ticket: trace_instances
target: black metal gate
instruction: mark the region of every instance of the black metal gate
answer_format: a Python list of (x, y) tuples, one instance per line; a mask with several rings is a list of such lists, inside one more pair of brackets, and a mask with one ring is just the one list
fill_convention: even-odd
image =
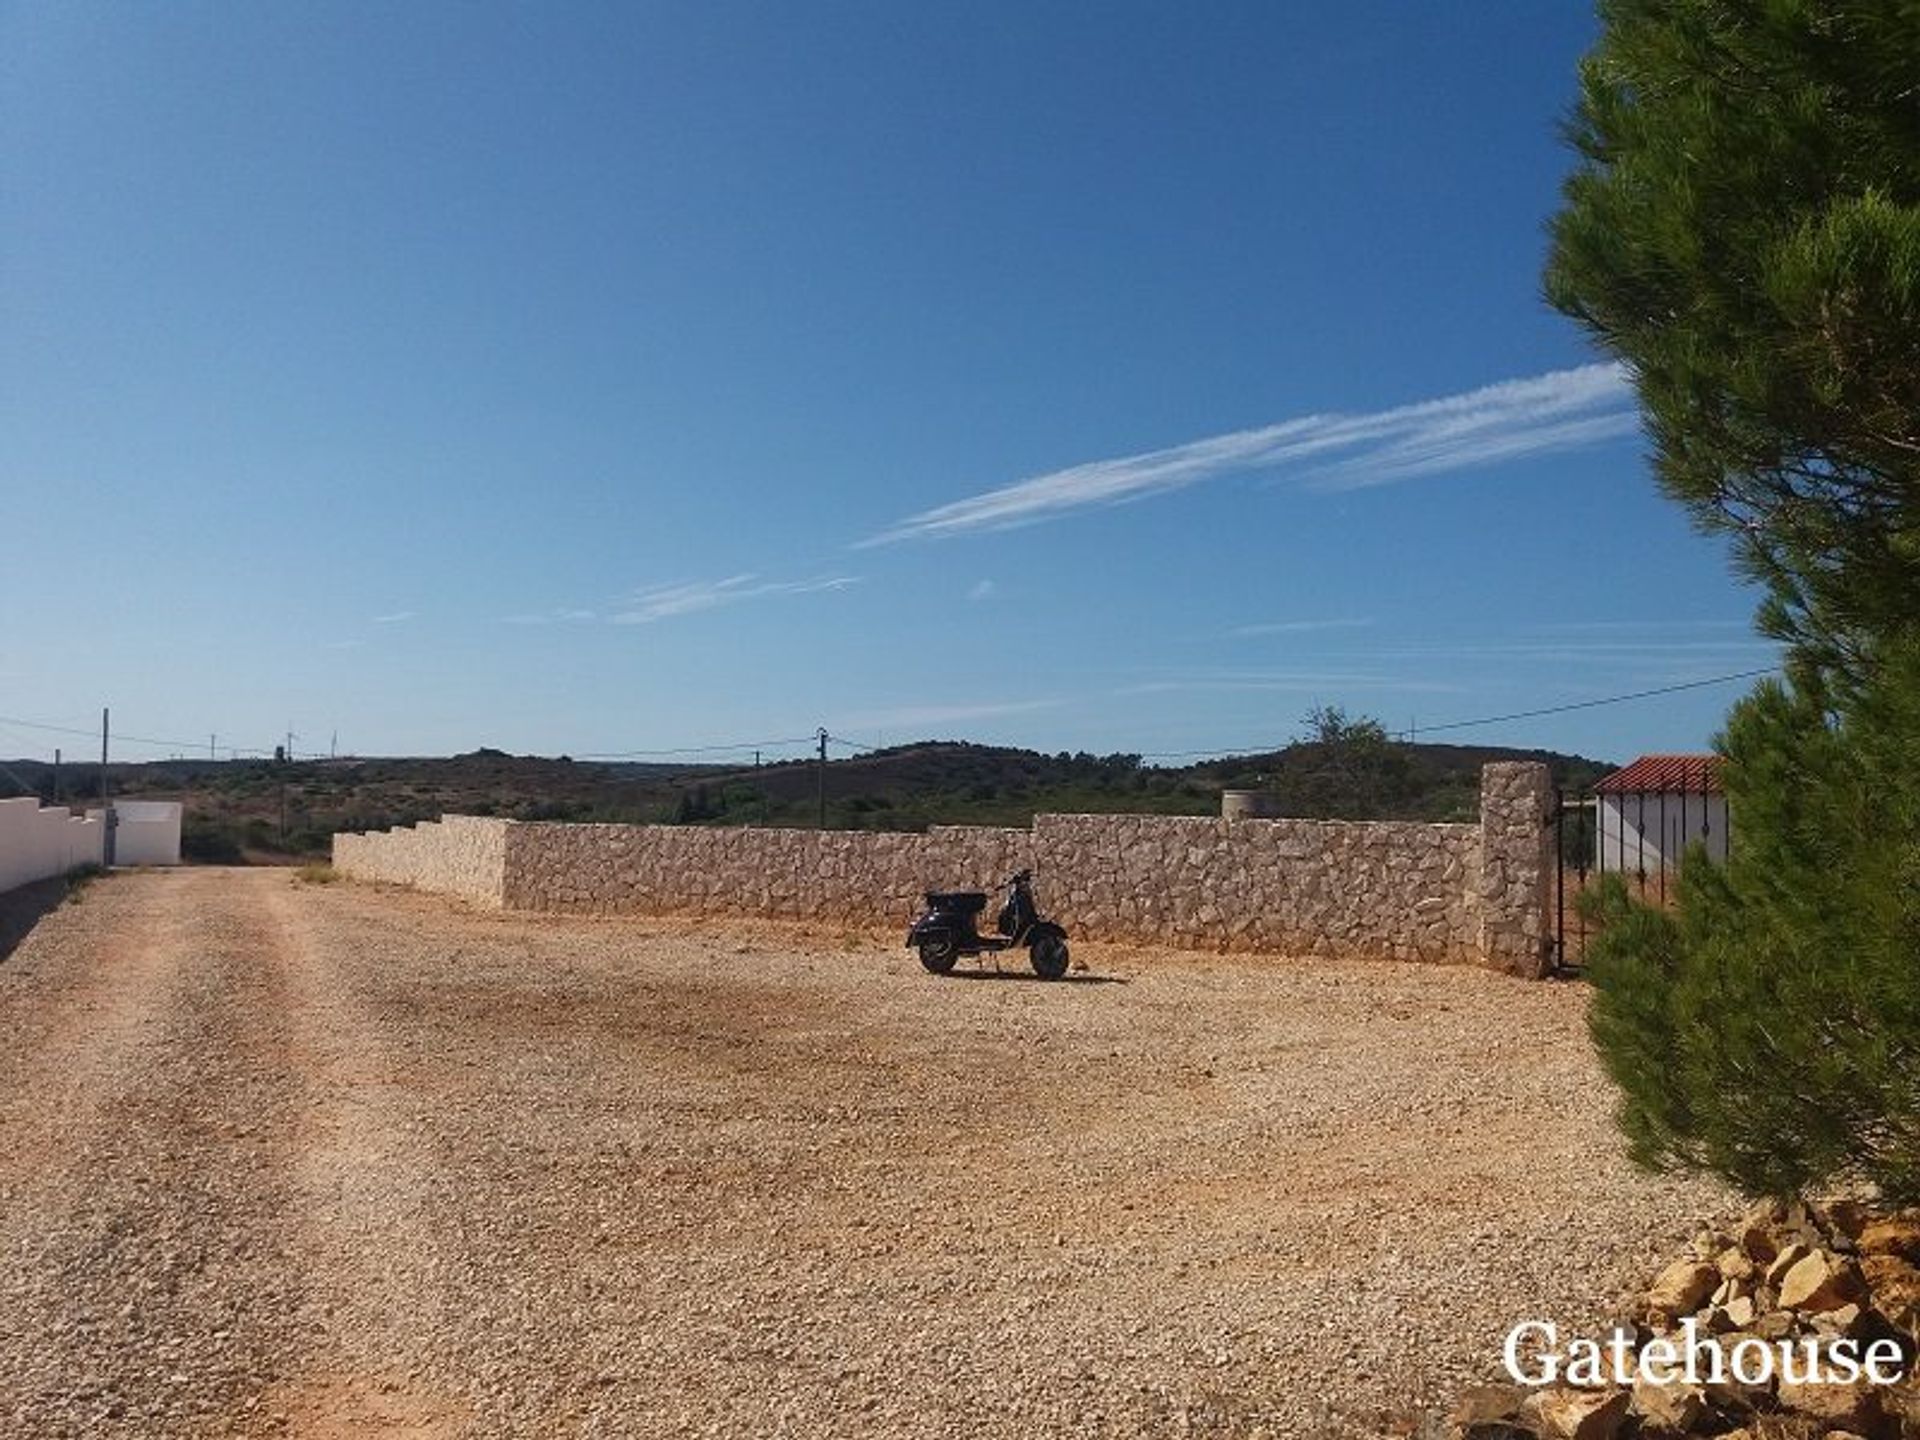
[(1579, 974), (1585, 969), (1586, 923), (1578, 901), (1589, 885), (1590, 860), (1603, 851), (1598, 844), (1598, 801), (1591, 791), (1570, 793), (1556, 786), (1554, 807), (1548, 818), (1553, 844), (1554, 884), (1550, 957), (1556, 973)]
[[(1711, 762), (1701, 764), (1683, 763), (1652, 782), (1614, 784), (1632, 773), (1624, 771), (1593, 788), (1570, 792), (1556, 787), (1554, 807), (1548, 817), (1554, 862), (1550, 953), (1556, 972), (1581, 974), (1591, 929), (1580, 899), (1607, 874), (1620, 874), (1637, 899), (1665, 908), (1674, 885), (1668, 874), (1676, 871), (1682, 854), (1697, 846), (1714, 856), (1716, 800), (1720, 798)], [(1719, 859), (1732, 852), (1731, 826), (1723, 801), (1720, 806)], [(1691, 762), (1695, 757), (1668, 757)]]

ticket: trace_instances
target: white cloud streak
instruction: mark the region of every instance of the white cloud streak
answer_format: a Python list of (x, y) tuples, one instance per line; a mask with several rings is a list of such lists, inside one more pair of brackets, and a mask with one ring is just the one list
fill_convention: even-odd
[(1290, 469), (1315, 489), (1354, 489), (1591, 445), (1635, 433), (1639, 423), (1630, 381), (1620, 364), (1602, 363), (1503, 382), (1467, 392), (1370, 413), (1313, 415), (1134, 455), (1095, 461), (1037, 476), (921, 512), (862, 542), (864, 547), (1029, 525), (1087, 508), (1116, 505), (1184, 488), (1235, 472)]
[(1778, 644), (1765, 640), (1631, 640), (1580, 639), (1555, 641), (1498, 640), (1396, 644), (1352, 650), (1316, 651), (1316, 658), (1323, 660), (1393, 661), (1530, 660), (1559, 664), (1573, 658), (1629, 662), (1666, 656), (1695, 656), (1705, 660), (1718, 657), (1734, 664), (1746, 664), (1778, 653)]
[(416, 612), (409, 610), (403, 610), (373, 617), (372, 623), (381, 626), (403, 623), (416, 618)]
[(612, 624), (640, 625), (766, 597), (792, 595), (844, 589), (858, 583), (859, 577), (839, 575), (796, 581), (767, 581), (749, 572), (714, 581), (687, 582), (643, 588), (627, 597), (616, 611), (607, 617)]
[(863, 712), (841, 718), (838, 724), (847, 729), (901, 729), (1022, 714), (1056, 707), (1063, 703), (1058, 698), (1021, 701), (962, 703), (942, 705), (907, 706)]
[(1590, 632), (1643, 632), (1663, 634), (1686, 630), (1753, 631), (1754, 621), (1750, 618), (1704, 618), (1663, 617), (1650, 619), (1569, 621), (1523, 627), (1529, 633)]
[(1226, 672), (1148, 681), (1115, 689), (1112, 694), (1117, 697), (1194, 692), (1259, 692), (1320, 694), (1337, 689), (1389, 692), (1452, 694), (1469, 692), (1470, 687), (1452, 682), (1429, 681), (1369, 672), (1327, 672), (1275, 671), (1267, 672)]
[(1249, 624), (1236, 627), (1228, 633), (1234, 638), (1250, 638), (1266, 636), (1308, 634), (1373, 626), (1375, 622), (1369, 618), (1336, 618), (1332, 619), (1303, 619)]
[(572, 623), (589, 623), (599, 618), (593, 610), (562, 607), (547, 611), (516, 614), (504, 617), (504, 623), (519, 625), (542, 625)]

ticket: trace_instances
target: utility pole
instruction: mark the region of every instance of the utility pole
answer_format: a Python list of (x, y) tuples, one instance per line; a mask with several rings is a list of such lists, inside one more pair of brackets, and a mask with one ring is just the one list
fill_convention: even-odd
[(332, 731), (329, 759), (337, 759), (337, 743), (338, 733), (337, 728)]
[(279, 776), (279, 837), (281, 848), (285, 850), (287, 839), (287, 774), (293, 763), (293, 742), (295, 735), (289, 724), (286, 731)]
[(60, 770), (62, 755), (61, 748), (55, 747), (51, 785), (52, 792), (50, 803), (57, 806), (59, 802), (60, 792)]
[(217, 734), (210, 733), (209, 740), (209, 759), (211, 763), (217, 760), (216, 751)]
[(115, 813), (111, 803), (108, 773), (110, 718), (110, 709), (103, 706), (101, 737), (100, 790), (103, 827), (102, 858), (104, 866), (111, 867), (115, 861)]
[(818, 731), (818, 829), (824, 831), (826, 824), (826, 803), (825, 788), (828, 732), (821, 727)]

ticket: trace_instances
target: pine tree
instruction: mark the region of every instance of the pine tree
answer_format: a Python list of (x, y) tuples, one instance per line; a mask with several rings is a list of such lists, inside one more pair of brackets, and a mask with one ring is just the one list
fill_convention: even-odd
[(1604, 932), (1592, 951), (1594, 1040), (1624, 1096), (1621, 1117), (1635, 1156), (1647, 1164), (1710, 1170), (1753, 1192), (1786, 1194), (1841, 1177), (1866, 1177), (1891, 1198), (1920, 1202), (1920, 517), (1920, 6), (1901, 0), (1601, 0), (1602, 39), (1583, 64), (1581, 99), (1568, 136), (1581, 157), (1554, 225), (1547, 294), (1625, 362), (1640, 392), (1661, 485), (1705, 526), (1732, 535), (1739, 565), (1767, 588), (1760, 626), (1789, 645), (1786, 682), (1767, 681), (1735, 709), (1721, 738), (1734, 850), (1724, 867), (1689, 854), (1671, 913), (1636, 903), (1617, 880), (1597, 897)]
[(1763, 627), (1796, 645), (1799, 658), (1859, 678), (1870, 668), (1873, 637), (1920, 620), (1920, 213), (1920, 6), (1899, 0), (1601, 0), (1602, 40), (1582, 64), (1581, 97), (1568, 136), (1582, 161), (1565, 185), (1566, 205), (1553, 222), (1547, 296), (1629, 365), (1642, 401), (1663, 486), (1704, 525), (1733, 535), (1742, 566), (1771, 591)]
[(1588, 955), (1596, 992), (1591, 1025), (1601, 1057), (1623, 1092), (1622, 1121), (1636, 1159), (1653, 1166), (1710, 1170), (1755, 1193), (1790, 1194), (1842, 1176), (1868, 1178), (1891, 1198), (1920, 1203), (1920, 643), (1893, 645), (1837, 721), (1815, 693), (1769, 681), (1736, 707), (1720, 742), (1734, 831), (1732, 853), (1718, 866), (1697, 849), (1682, 862), (1677, 904), (1671, 913), (1633, 901), (1616, 875), (1597, 897), (1601, 934)]

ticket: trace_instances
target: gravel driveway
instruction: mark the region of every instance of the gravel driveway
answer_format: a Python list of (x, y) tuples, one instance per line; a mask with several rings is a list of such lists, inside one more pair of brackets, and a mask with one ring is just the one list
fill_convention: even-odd
[(1262, 962), (1077, 946), (1092, 972), (1053, 986), (1012, 977), (936, 980), (887, 940), (789, 929), (491, 916), (408, 894), (298, 883), (285, 872), (204, 869), (115, 875), (43, 920), (0, 969), (0, 1430), (5, 1435), (1099, 1436), (1410, 1433), (1459, 1380), (1488, 1372), (1507, 1326), (1533, 1316), (1581, 1327), (1725, 1200), (1716, 1190), (1637, 1177), (1618, 1156), (1606, 1092), (1584, 1041), (1582, 989), (1436, 968)]

